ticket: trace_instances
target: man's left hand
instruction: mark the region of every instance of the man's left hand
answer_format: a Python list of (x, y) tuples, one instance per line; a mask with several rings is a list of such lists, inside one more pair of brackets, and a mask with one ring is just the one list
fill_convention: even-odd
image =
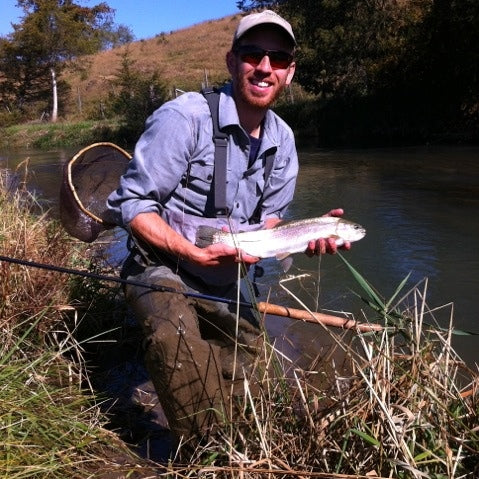
[[(350, 250), (351, 246), (350, 242), (344, 242), (344, 244), (338, 247), (334, 238), (318, 238), (320, 239), (313, 240), (308, 243), (308, 246), (305, 252), (307, 256), (311, 257), (315, 255), (330, 254), (335, 254), (338, 249), (346, 250)], [(323, 216), (336, 217), (341, 217), (344, 213), (343, 209), (339, 208), (331, 210)]]

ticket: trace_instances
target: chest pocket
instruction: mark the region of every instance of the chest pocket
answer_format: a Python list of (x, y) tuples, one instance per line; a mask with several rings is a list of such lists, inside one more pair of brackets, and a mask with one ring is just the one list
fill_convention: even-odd
[(183, 177), (181, 183), (183, 190), (182, 195), (187, 201), (188, 199), (207, 217), (214, 217), (214, 194), (213, 190), (214, 170), (214, 160), (212, 156), (206, 153), (196, 158), (191, 160), (187, 171)]
[(274, 165), (275, 149), (272, 149), (267, 151), (262, 165), (258, 165), (258, 160), (254, 166), (257, 168), (248, 170), (245, 177), (249, 177), (249, 182), (247, 186), (247, 193), (251, 199), (253, 196), (256, 200), (253, 205), (250, 201), (251, 211), (248, 211), (249, 223), (252, 224), (258, 223), (262, 221), (262, 200), (265, 188), (266, 188)]

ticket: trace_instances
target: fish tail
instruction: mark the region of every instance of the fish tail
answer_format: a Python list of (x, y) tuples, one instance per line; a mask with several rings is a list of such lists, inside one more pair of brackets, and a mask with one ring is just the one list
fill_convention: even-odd
[(219, 233), (221, 233), (221, 230), (210, 226), (204, 225), (200, 225), (196, 232), (196, 238), (195, 243), (197, 247), (203, 248), (219, 242)]

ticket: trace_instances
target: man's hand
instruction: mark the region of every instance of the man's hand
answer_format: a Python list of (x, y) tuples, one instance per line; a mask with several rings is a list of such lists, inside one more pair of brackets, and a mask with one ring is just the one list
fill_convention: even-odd
[(199, 248), (195, 251), (199, 254), (195, 255), (194, 262), (201, 266), (211, 266), (230, 265), (234, 263), (242, 262), (248, 266), (259, 261), (260, 258), (249, 255), (236, 248), (221, 243), (217, 243), (203, 248)]
[(174, 230), (156, 213), (141, 213), (131, 221), (130, 226), (133, 233), (138, 237), (152, 245), (166, 251), (183, 259), (204, 267), (224, 265), (237, 263), (241, 261), (248, 266), (259, 261), (259, 258), (248, 255), (244, 253), (236, 248), (220, 243), (211, 245), (205, 248), (200, 248), (190, 242)]
[[(335, 254), (338, 249), (334, 238), (318, 238), (320, 239), (313, 240), (308, 243), (308, 246), (305, 252), (307, 256), (311, 257), (315, 255), (330, 254)], [(323, 216), (330, 217), (341, 217), (344, 213), (343, 209), (338, 208), (331, 210)], [(351, 246), (350, 242), (346, 242), (338, 248), (340, 249), (345, 250), (350, 250)]]

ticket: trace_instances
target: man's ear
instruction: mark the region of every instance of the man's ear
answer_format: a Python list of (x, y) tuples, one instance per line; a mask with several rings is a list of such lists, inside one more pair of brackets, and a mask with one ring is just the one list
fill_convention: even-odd
[(288, 68), (288, 72), (286, 81), (286, 85), (289, 85), (292, 81), (294, 76), (296, 65), (295, 61), (294, 63), (293, 61)]
[(226, 64), (229, 72), (232, 76), (236, 68), (236, 57), (234, 53), (231, 50), (226, 53)]

